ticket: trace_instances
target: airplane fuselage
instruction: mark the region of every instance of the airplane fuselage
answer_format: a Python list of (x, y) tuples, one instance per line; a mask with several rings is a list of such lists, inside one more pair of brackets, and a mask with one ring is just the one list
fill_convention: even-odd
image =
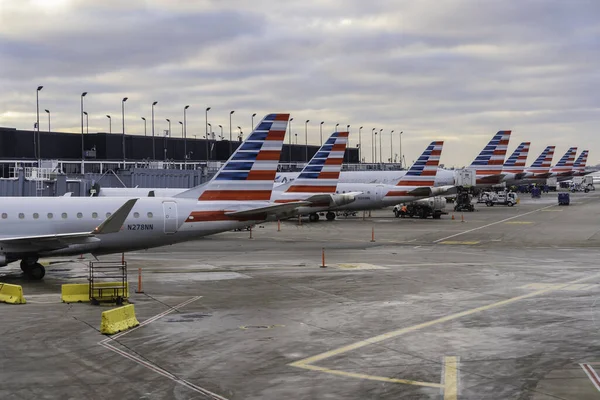
[[(60, 248), (46, 249), (42, 243), (37, 242), (33, 249), (31, 243), (10, 241), (0, 244), (0, 253), (5, 254), (9, 262), (30, 254), (41, 256), (63, 256), (90, 253), (97, 255), (144, 249), (182, 242), (194, 238), (243, 227), (259, 221), (226, 217), (225, 212), (240, 211), (250, 207), (257, 207), (257, 202), (246, 205), (242, 202), (200, 202), (195, 199), (177, 198), (151, 198), (145, 197), (138, 200), (124, 222), (120, 231), (81, 239), (74, 243), (69, 243)], [(76, 232), (91, 232), (124, 203), (124, 198), (45, 197), (41, 198), (27, 197), (10, 198), (3, 198), (0, 208), (0, 240), (20, 237), (65, 234)]]

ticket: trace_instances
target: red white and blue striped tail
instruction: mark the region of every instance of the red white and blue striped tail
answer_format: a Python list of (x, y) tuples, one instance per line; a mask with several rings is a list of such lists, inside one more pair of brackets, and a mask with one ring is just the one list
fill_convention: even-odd
[(589, 150), (583, 150), (582, 152), (574, 163), (573, 168), (574, 172), (581, 174), (585, 173), (585, 169), (589, 152)]
[(469, 168), (476, 170), (476, 176), (498, 175), (501, 174), (511, 133), (511, 130), (506, 130), (497, 132), (472, 163)]
[(531, 142), (523, 142), (518, 146), (512, 154), (506, 161), (504, 164), (503, 173), (519, 173), (523, 171), (526, 164), (526, 162)]
[(429, 145), (414, 164), (409, 169), (405, 175), (399, 181), (396, 186), (425, 187), (432, 187), (434, 186), (444, 142), (442, 141), (434, 141)]
[(249, 136), (237, 149), (223, 166), (207, 184), (182, 193), (182, 197), (191, 197), (195, 192), (199, 201), (266, 201), (270, 200), (288, 122), (289, 114), (281, 114), (270, 114), (264, 117)]
[(577, 147), (572, 147), (568, 149), (568, 150), (559, 161), (552, 169), (551, 167), (551, 172), (555, 174), (567, 174), (572, 172), (573, 166), (575, 159)]
[(304, 193), (335, 193), (341, 170), (348, 141), (349, 132), (334, 132), (304, 168), (296, 179), (291, 183), (285, 192)]
[(531, 166), (533, 168), (545, 168), (549, 169), (551, 165), (555, 149), (555, 146), (547, 146), (543, 152), (540, 155), (534, 162)]

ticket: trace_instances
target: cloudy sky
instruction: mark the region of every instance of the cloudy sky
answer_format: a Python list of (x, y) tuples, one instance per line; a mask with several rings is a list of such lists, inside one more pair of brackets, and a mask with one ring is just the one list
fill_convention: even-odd
[(108, 131), (107, 113), (113, 116), (113, 132), (121, 131), (121, 99), (126, 96), (126, 132), (144, 134), (143, 116), (150, 119), (152, 101), (159, 101), (155, 109), (155, 132), (167, 129), (166, 117), (173, 121), (173, 134), (179, 134), (184, 106), (188, 104), (188, 136), (203, 135), (205, 130), (204, 109), (210, 106), (209, 122), (229, 133), (229, 111), (234, 109), (233, 130), (250, 131), (252, 113), (291, 112), (293, 132), (304, 142), (304, 121), (308, 119), (308, 142), (319, 144), (319, 122), (325, 121), (323, 133), (333, 132), (335, 124), (351, 125), (351, 146), (358, 144), (358, 128), (362, 126), (363, 157), (370, 161), (372, 128), (382, 129), (384, 159), (390, 156), (390, 132), (394, 129), (393, 154), (399, 153), (398, 131), (403, 131), (402, 150), (408, 162), (414, 160), (430, 140), (446, 140), (442, 161), (447, 165), (467, 165), (498, 129), (513, 129), (509, 153), (522, 141), (532, 141), (529, 163), (549, 144), (557, 145), (555, 162), (569, 146), (590, 149), (590, 164), (600, 163), (600, 140), (597, 131), (600, 121), (600, 2), (596, 0), (359, 0), (280, 1), (256, 0), (0, 0), (0, 126), (31, 129), (35, 120), (35, 90), (40, 85), (41, 130), (47, 129), (46, 109), (51, 109), (53, 130), (80, 132), (80, 92), (90, 92), (85, 99), (90, 131)]

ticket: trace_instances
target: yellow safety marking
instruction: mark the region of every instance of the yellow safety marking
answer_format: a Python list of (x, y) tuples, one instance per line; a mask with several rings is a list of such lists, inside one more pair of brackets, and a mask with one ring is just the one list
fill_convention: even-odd
[(441, 243), (439, 244), (454, 245), (475, 245), (480, 243), (480, 241), (443, 241), (438, 243)]
[(445, 357), (444, 370), (444, 400), (457, 400), (458, 396), (458, 357), (454, 356), (449, 357)]
[(344, 269), (366, 270), (387, 269), (389, 268), (381, 266), (365, 263), (354, 263), (352, 264), (337, 264), (337, 268)]
[(257, 329), (262, 330), (271, 329), (279, 327), (285, 327), (285, 325), (280, 325), (274, 324), (276, 325), (255, 325), (241, 326), (238, 328), (244, 330), (253, 329)]
[(533, 283), (532, 283), (519, 287), (525, 289), (540, 290), (550, 288), (557, 288), (557, 290), (566, 291), (581, 291), (593, 289), (599, 286), (595, 284), (573, 284), (566, 288), (562, 288), (560, 284)]
[(444, 388), (444, 385), (438, 383), (424, 382), (405, 379), (401, 379), (378, 376), (344, 371), (327, 368), (309, 364), (297, 365), (297, 362), (288, 365), (310, 370), (322, 372), (340, 376), (378, 381), (384, 382), (404, 384), (428, 387), (437, 388)]
[(395, 380), (391, 378), (380, 377), (337, 370), (330, 369), (312, 365), (323, 360), (387, 340), (412, 332), (481, 312), (507, 305), (526, 299), (549, 293), (558, 290), (563, 290), (568, 287), (575, 284), (600, 277), (600, 273), (575, 280), (564, 284), (555, 284), (543, 289), (533, 292), (457, 313), (438, 318), (427, 322), (385, 333), (310, 357), (290, 363), (290, 366), (337, 375), (351, 377), (381, 381), (407, 384), (434, 387), (443, 387), (442, 385), (408, 380)]
[(508, 221), (510, 222), (505, 222), (505, 224), (533, 224), (533, 222), (529, 221)]

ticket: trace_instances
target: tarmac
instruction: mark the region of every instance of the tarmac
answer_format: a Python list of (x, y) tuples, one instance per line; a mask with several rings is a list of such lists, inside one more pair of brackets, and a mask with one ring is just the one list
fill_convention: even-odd
[[(126, 254), (131, 289), (137, 288), (137, 269), (142, 268), (143, 292), (130, 294), (141, 326), (111, 337), (99, 334), (100, 316), (107, 306), (60, 303), (60, 285), (87, 282), (87, 260), (64, 260), (49, 267), (43, 282), (26, 281), (16, 263), (0, 270), (1, 282), (23, 285), (27, 305), (0, 304), (0, 399), (445, 399), (564, 399), (583, 400), (600, 398), (600, 271), (598, 267), (600, 192), (572, 194), (570, 206), (558, 206), (555, 192), (534, 200), (524, 196), (516, 207), (476, 205), (476, 212), (444, 215), (440, 220), (395, 218), (390, 208), (328, 222), (289, 221), (259, 225), (251, 232), (229, 232), (178, 245)], [(102, 260), (119, 260), (117, 255)]]

